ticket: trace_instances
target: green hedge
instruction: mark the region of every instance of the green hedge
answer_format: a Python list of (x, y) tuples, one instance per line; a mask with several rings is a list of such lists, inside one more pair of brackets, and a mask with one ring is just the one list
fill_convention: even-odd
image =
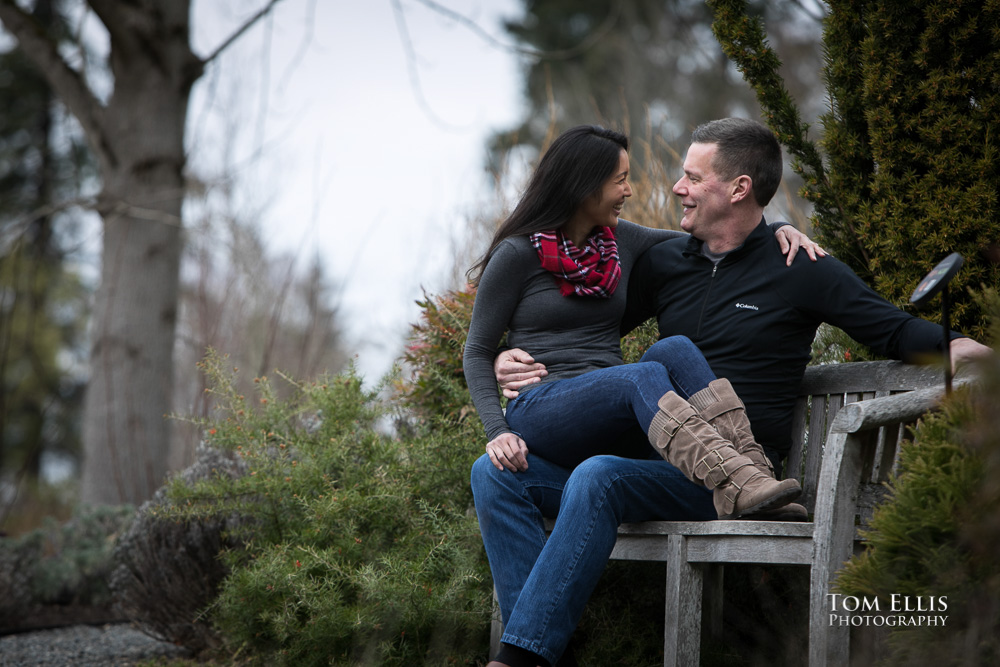
[[(762, 19), (751, 14), (747, 0), (709, 0), (716, 17), (712, 28), (726, 53), (754, 88), (765, 120), (785, 146), (805, 184), (800, 194), (814, 204), (813, 226), (824, 245), (885, 297), (903, 308), (922, 277), (951, 251), (963, 254), (966, 263), (953, 282), (953, 321), (955, 328), (984, 340), (989, 319), (970, 291), (1000, 284), (997, 244), (1000, 225), (1000, 164), (997, 140), (1000, 130), (1000, 4), (978, 0), (836, 0), (829, 3), (823, 34), (825, 66), (821, 73), (830, 101), (818, 140), (812, 139), (780, 77), (780, 59), (768, 43)], [(932, 308), (923, 314), (934, 321), (940, 312)]]
[(166, 519), (228, 517), (235, 513), (251, 519), (235, 536), (246, 547), (226, 554), (231, 572), (209, 612), (231, 648), (261, 664), (310, 665), (439, 665), (484, 663), (488, 641), (491, 586), (469, 492), (468, 471), (478, 452), (471, 434), (457, 423), (446, 429), (409, 424), (394, 430), (393, 419), (401, 419), (393, 404), (380, 399), (381, 387), (367, 391), (353, 372), (304, 384), (282, 376), (293, 391), (290, 400), (277, 400), (270, 380), (257, 378), (255, 396), (241, 396), (234, 390), (236, 372), (214, 353), (204, 363), (218, 407), (217, 415), (203, 424), (209, 445), (238, 453), (248, 465), (249, 473), (241, 477), (221, 476), (191, 485), (176, 481), (169, 492), (174, 505), (159, 510)]
[[(996, 545), (1000, 543), (1000, 398), (1000, 363), (994, 358), (980, 366), (981, 382), (954, 392), (938, 411), (923, 418), (912, 432), (912, 439), (902, 446), (897, 475), (890, 481), (890, 499), (877, 509), (871, 524), (866, 551), (848, 563), (838, 579), (839, 592), (849, 595), (882, 598), (882, 608), (891, 608), (891, 595), (946, 597), (948, 619), (945, 627), (899, 627), (892, 630), (884, 662), (893, 665), (983, 665), (1000, 663), (1000, 562), (996, 557)], [(990, 312), (1000, 312), (1000, 301), (992, 290), (984, 298)]]

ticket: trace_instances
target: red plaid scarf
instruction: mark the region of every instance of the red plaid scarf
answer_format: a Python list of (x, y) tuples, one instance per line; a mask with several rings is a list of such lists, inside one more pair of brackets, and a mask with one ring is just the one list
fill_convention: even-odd
[(589, 236), (584, 248), (578, 248), (562, 234), (560, 230), (538, 232), (530, 235), (530, 241), (537, 250), (542, 267), (553, 274), (563, 296), (573, 294), (609, 298), (614, 292), (622, 275), (613, 228), (604, 226)]

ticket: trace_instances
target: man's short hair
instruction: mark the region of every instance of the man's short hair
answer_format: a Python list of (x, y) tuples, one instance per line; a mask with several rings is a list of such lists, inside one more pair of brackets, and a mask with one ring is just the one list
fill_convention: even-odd
[(742, 118), (726, 118), (708, 122), (698, 126), (692, 134), (692, 143), (705, 143), (716, 144), (718, 148), (712, 164), (713, 169), (722, 180), (730, 180), (745, 174), (751, 178), (755, 201), (762, 207), (768, 204), (776, 192), (781, 180), (783, 165), (780, 145), (772, 131), (759, 122)]

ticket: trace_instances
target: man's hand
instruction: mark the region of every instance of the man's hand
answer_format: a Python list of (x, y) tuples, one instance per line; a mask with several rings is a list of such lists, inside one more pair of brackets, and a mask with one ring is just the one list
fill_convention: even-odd
[(811, 240), (807, 235), (801, 232), (790, 225), (784, 225), (778, 229), (775, 235), (778, 241), (782, 253), (787, 255), (786, 263), (787, 267), (791, 265), (800, 248), (805, 250), (812, 261), (817, 261), (817, 257), (821, 257), (827, 254), (820, 245)]
[(525, 471), (528, 467), (526, 456), (528, 450), (524, 441), (514, 433), (504, 433), (487, 443), (486, 450), (493, 465), (500, 470), (506, 469), (514, 472)]
[(529, 354), (518, 348), (514, 348), (500, 353), (494, 361), (494, 370), (498, 384), (502, 387), (504, 397), (510, 399), (517, 398), (518, 390), (530, 384), (540, 382), (547, 374), (544, 364), (534, 362), (534, 360)]
[(989, 355), (993, 352), (992, 348), (977, 342), (970, 338), (955, 338), (950, 343), (950, 353), (953, 373), (957, 373), (960, 366), (983, 358)]

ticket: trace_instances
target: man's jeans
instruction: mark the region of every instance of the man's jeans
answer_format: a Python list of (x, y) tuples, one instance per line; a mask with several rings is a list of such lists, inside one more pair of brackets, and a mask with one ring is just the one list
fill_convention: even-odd
[[(716, 379), (699, 351), (687, 338), (677, 337), (658, 341), (639, 363), (604, 369), (534, 388), (508, 405), (507, 419), (528, 445), (528, 470), (516, 473), (497, 469), (485, 454), (473, 466), (471, 480), (477, 514), (505, 626), (503, 642), (529, 650), (555, 664), (562, 653), (609, 558), (621, 523), (650, 520), (709, 520), (717, 518), (710, 491), (687, 480), (679, 470), (657, 456), (645, 441), (645, 434), (662, 394), (672, 390), (686, 398)], [(639, 426), (642, 447), (627, 449), (634, 458), (608, 455), (622, 435)], [(554, 530), (546, 541), (543, 521), (544, 517), (557, 519)], [(545, 441), (545, 454), (563, 462), (566, 468), (543, 457), (533, 443)]]
[(705, 387), (716, 378), (700, 351), (687, 337), (677, 336), (657, 341), (637, 363), (610, 367), (588, 372), (575, 377), (546, 383), (526, 391), (507, 405), (506, 416), (509, 427), (523, 439), (531, 452), (559, 465), (571, 468), (593, 455), (606, 454), (645, 458), (650, 453), (645, 434), (658, 408), (658, 400), (670, 390), (685, 398)]
[[(561, 655), (610, 556), (620, 523), (650, 520), (711, 520), (717, 518), (710, 491), (687, 480), (679, 470), (662, 459), (630, 459), (606, 455), (591, 457), (571, 471), (528, 453), (529, 468), (523, 472), (500, 471), (485, 454), (473, 466), (471, 479), (476, 509), (505, 627), (502, 641), (529, 650), (555, 664)], [(546, 542), (543, 517), (557, 518), (554, 530)]]

